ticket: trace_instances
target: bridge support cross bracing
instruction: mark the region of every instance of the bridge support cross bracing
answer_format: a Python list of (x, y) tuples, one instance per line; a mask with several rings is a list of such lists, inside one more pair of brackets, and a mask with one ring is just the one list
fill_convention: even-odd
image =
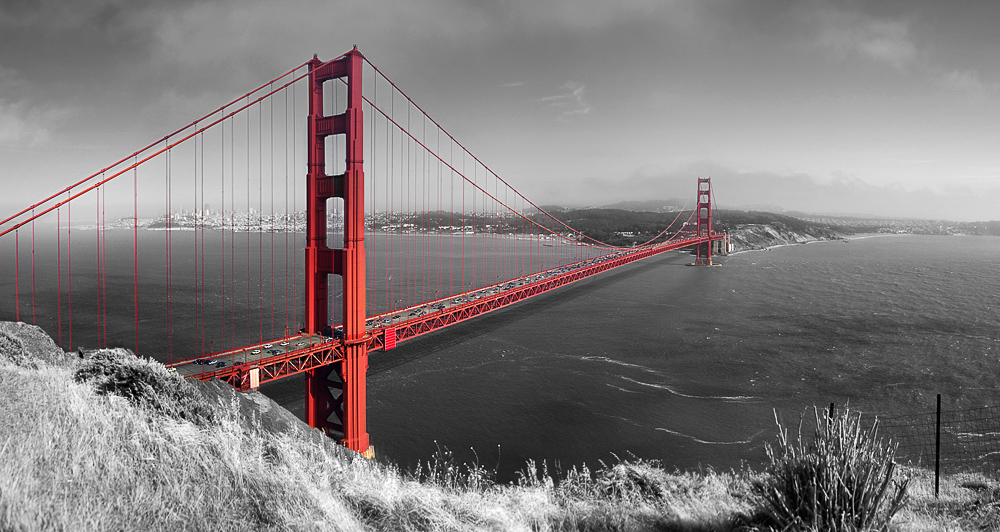
[[(373, 454), (366, 426), (366, 375), (368, 367), (365, 287), (364, 207), (362, 84), (362, 55), (355, 49), (340, 58), (324, 63), (314, 57), (309, 66), (309, 88), (307, 208), (305, 264), (306, 296), (306, 333), (333, 336), (328, 314), (330, 275), (341, 275), (343, 294), (343, 361), (306, 372), (305, 419), (311, 427), (320, 428), (347, 447), (368, 457)], [(344, 240), (342, 249), (330, 249), (327, 245), (327, 199), (340, 197), (344, 199)], [(344, 78), (347, 84), (346, 110), (341, 114), (324, 116), (324, 82)], [(325, 137), (345, 134), (345, 173), (331, 176), (326, 173)]]
[(711, 217), (712, 211), (711, 192), (711, 178), (698, 178), (697, 207), (697, 234), (699, 238), (706, 238), (706, 240), (696, 246), (696, 260), (694, 265), (712, 266), (712, 224)]

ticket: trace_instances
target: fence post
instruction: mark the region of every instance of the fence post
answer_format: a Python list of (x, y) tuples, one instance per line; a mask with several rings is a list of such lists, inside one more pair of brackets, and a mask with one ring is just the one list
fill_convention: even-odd
[(937, 393), (936, 420), (936, 433), (935, 456), (935, 498), (938, 498), (939, 492), (940, 468), (941, 444), (941, 394)]
[(835, 403), (831, 401), (829, 409), (828, 418), (832, 420), (834, 418), (835, 410)]

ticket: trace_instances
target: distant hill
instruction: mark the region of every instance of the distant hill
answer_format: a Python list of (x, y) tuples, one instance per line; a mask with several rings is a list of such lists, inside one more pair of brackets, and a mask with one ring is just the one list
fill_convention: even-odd
[(616, 203), (602, 206), (601, 209), (617, 209), (638, 212), (675, 212), (683, 208), (686, 203), (678, 199), (670, 199), (666, 200), (641, 200), (623, 201)]

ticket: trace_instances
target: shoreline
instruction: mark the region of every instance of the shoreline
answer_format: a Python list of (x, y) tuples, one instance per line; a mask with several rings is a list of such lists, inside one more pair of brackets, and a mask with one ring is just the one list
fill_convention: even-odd
[(748, 252), (761, 252), (784, 247), (822, 243), (843, 242), (848, 243), (852, 241), (876, 238), (898, 236), (913, 236), (912, 234), (906, 233), (864, 233), (853, 235), (844, 235), (834, 238), (817, 238), (794, 242), (781, 243), (759, 248), (740, 249), (741, 250), (728, 253), (728, 257)]

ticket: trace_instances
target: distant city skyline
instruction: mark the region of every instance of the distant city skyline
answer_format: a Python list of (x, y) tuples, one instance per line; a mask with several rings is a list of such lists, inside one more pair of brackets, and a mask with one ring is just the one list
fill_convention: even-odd
[(355, 45), (475, 154), (535, 203), (595, 207), (626, 200), (687, 197), (698, 176), (713, 176), (720, 208), (768, 205), (805, 212), (917, 217), (964, 221), (1000, 219), (1000, 40), (995, 31), (1000, 5), (994, 2), (709, 0), (537, 1), (475, 2), (470, 0), (238, 2), (234, 0), (134, 3), (111, 0), (44, 0), (0, 3), (0, 183), (5, 189), (0, 208), (4, 215), (93, 172), (313, 56), (330, 60)]

